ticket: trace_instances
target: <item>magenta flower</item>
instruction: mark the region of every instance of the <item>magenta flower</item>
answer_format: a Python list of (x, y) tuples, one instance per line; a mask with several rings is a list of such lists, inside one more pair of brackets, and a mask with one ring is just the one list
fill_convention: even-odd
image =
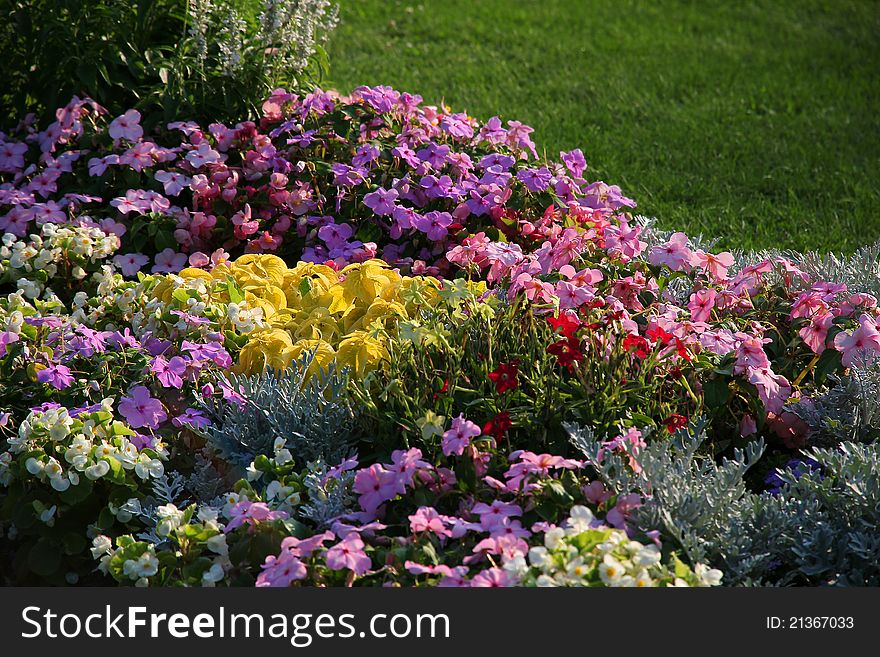
[(336, 545), (328, 550), (325, 557), (327, 567), (333, 570), (349, 569), (359, 576), (364, 574), (371, 568), (371, 561), (364, 551), (365, 545), (356, 532), (352, 532)]
[(710, 254), (698, 249), (694, 255), (693, 265), (702, 268), (710, 277), (720, 281), (726, 280), (728, 268), (734, 264), (734, 257), (728, 252), (723, 252), (716, 255)]
[(130, 392), (130, 396), (122, 398), (118, 406), (119, 411), (130, 425), (134, 428), (147, 427), (155, 430), (167, 419), (167, 415), (160, 401), (152, 397), (149, 389), (144, 386), (135, 386)]
[(246, 524), (253, 527), (262, 522), (270, 522), (279, 519), (285, 519), (289, 517), (287, 513), (282, 511), (273, 511), (264, 502), (252, 502), (249, 500), (244, 500), (235, 504), (230, 511), (231, 520), (226, 526), (223, 533), (228, 533), (241, 526)]
[(416, 215), (412, 222), (414, 227), (421, 232), (426, 233), (428, 238), (432, 241), (439, 241), (443, 239), (447, 236), (447, 227), (451, 225), (453, 220), (451, 214), (447, 212), (441, 212), (433, 211), (421, 216)]
[(477, 574), (470, 582), (471, 587), (508, 587), (515, 586), (516, 582), (511, 574), (500, 568), (492, 567)]
[(360, 494), (359, 501), (362, 509), (368, 513), (375, 514), (380, 506), (385, 502), (395, 498), (398, 493), (397, 474), (387, 470), (380, 464), (374, 464), (368, 468), (360, 470), (356, 474), (353, 487), (353, 491)]
[(134, 142), (140, 139), (143, 135), (143, 129), (139, 124), (142, 115), (135, 109), (131, 109), (116, 118), (110, 123), (109, 130), (110, 137), (114, 139), (123, 139)]
[(748, 381), (756, 386), (759, 396), (767, 410), (772, 413), (780, 413), (791, 395), (792, 389), (786, 378), (775, 374), (768, 366), (759, 368), (749, 368), (748, 373)]

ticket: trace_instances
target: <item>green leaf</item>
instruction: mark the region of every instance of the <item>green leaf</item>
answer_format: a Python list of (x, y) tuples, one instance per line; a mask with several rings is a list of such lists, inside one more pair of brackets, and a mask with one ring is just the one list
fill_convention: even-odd
[(814, 373), (814, 380), (818, 383), (823, 383), (827, 378), (831, 374), (842, 370), (842, 354), (835, 349), (830, 349), (826, 348), (815, 366)]
[(728, 380), (722, 377), (717, 377), (707, 381), (703, 386), (704, 400), (707, 407), (711, 409), (719, 408), (726, 405), (729, 395)]
[(43, 577), (48, 577), (57, 571), (61, 565), (62, 555), (58, 545), (43, 537), (29, 550), (27, 560), (28, 565), (32, 572)]

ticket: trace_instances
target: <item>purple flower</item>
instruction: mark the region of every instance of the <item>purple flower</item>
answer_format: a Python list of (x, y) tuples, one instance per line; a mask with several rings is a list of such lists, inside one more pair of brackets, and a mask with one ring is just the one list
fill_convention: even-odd
[(119, 411), (130, 425), (134, 428), (146, 427), (155, 429), (167, 419), (167, 415), (160, 401), (152, 397), (149, 389), (144, 386), (136, 386), (130, 392), (130, 396), (122, 398), (118, 406)]
[(522, 181), (526, 188), (534, 192), (541, 192), (547, 189), (552, 179), (552, 174), (545, 166), (538, 169), (526, 169), (520, 170), (517, 174), (517, 178)]
[(39, 382), (49, 384), (57, 390), (65, 389), (71, 386), (74, 382), (74, 378), (71, 374), (70, 370), (66, 366), (58, 364), (53, 364), (41, 370), (37, 373), (37, 378)]
[(201, 411), (192, 408), (188, 408), (180, 415), (172, 418), (172, 424), (176, 427), (189, 426), (198, 430), (210, 426), (211, 422)]
[(560, 156), (563, 163), (575, 178), (580, 178), (587, 167), (587, 164), (581, 149), (575, 149), (568, 152), (560, 152)]
[(152, 359), (150, 367), (150, 371), (157, 375), (157, 378), (164, 388), (172, 387), (178, 389), (182, 388), (183, 384), (182, 376), (186, 373), (187, 368), (187, 364), (186, 360), (179, 356), (175, 356), (168, 360), (161, 356), (157, 356)]
[(426, 233), (428, 238), (433, 241), (438, 241), (444, 239), (447, 235), (447, 228), (452, 222), (452, 215), (447, 212), (442, 212), (432, 211), (423, 216), (417, 216), (413, 221), (414, 227), (420, 231)]
[(367, 207), (371, 208), (376, 215), (380, 216), (392, 214), (395, 208), (395, 201), (399, 195), (396, 189), (387, 190), (380, 188), (364, 197), (364, 203)]
[(0, 332), (0, 358), (7, 356), (7, 346), (12, 343), (20, 340), (19, 335), (10, 331), (6, 331), (4, 332)]
[(334, 175), (334, 180), (333, 184), (338, 187), (354, 187), (365, 182), (368, 172), (362, 168), (355, 168), (342, 163), (336, 163), (331, 166), (331, 170)]

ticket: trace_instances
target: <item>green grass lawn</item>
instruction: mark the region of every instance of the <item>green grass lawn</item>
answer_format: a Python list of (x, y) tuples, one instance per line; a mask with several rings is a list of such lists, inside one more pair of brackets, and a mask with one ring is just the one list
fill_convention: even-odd
[(341, 23), (329, 46), (332, 85), (344, 91), (361, 84), (389, 84), (484, 119), (494, 115), (522, 120), (536, 128), (535, 141), (553, 157), (560, 149), (583, 148), (595, 178), (618, 184), (639, 202), (638, 212), (658, 217), (661, 226), (720, 237), (723, 247), (754, 248), (769, 247), (847, 251), (880, 238), (880, 13), (880, 4), (867, 0), (719, 2), (584, 0), (341, 0)]

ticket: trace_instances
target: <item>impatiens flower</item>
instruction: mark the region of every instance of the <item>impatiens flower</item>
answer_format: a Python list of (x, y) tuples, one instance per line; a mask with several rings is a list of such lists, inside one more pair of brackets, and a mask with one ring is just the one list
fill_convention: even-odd
[(663, 421), (664, 424), (668, 433), (673, 434), (680, 429), (686, 427), (688, 423), (688, 418), (682, 415), (677, 414), (673, 414)]
[(201, 142), (197, 148), (188, 152), (185, 159), (196, 169), (200, 168), (205, 165), (215, 163), (220, 161), (222, 157), (219, 152), (211, 148), (210, 144), (206, 142)]
[(53, 364), (37, 372), (37, 379), (42, 383), (47, 383), (58, 390), (66, 389), (73, 384), (74, 379), (70, 371), (66, 366), (58, 364)]
[(124, 276), (131, 277), (135, 276), (149, 261), (149, 257), (139, 253), (131, 253), (127, 254), (114, 256), (112, 260), (113, 264), (122, 272)]
[(0, 358), (7, 356), (7, 346), (12, 343), (16, 342), (20, 340), (18, 334), (10, 331), (0, 331)]
[(381, 216), (392, 214), (395, 208), (395, 202), (398, 197), (398, 192), (396, 189), (386, 190), (380, 187), (379, 189), (364, 196), (363, 203), (372, 210), (376, 215)]
[(835, 337), (834, 344), (835, 349), (843, 354), (842, 363), (844, 367), (851, 367), (857, 358), (873, 359), (880, 350), (880, 332), (878, 332), (876, 321), (866, 314), (862, 314), (859, 319), (859, 327), (852, 334), (840, 333)]
[(140, 139), (143, 135), (143, 129), (139, 124), (142, 115), (135, 109), (131, 109), (124, 114), (114, 119), (110, 124), (108, 132), (111, 138), (116, 139), (123, 139), (134, 142)]
[(500, 363), (496, 369), (488, 374), (489, 379), (495, 384), (496, 390), (500, 395), (509, 390), (516, 390), (518, 386), (518, 359), (507, 363)]
[(371, 561), (364, 551), (365, 544), (357, 534), (352, 532), (336, 545), (327, 550), (326, 557), (326, 566), (332, 570), (340, 570), (347, 569), (352, 571), (359, 576), (365, 574), (371, 568)]
[(688, 307), (691, 312), (691, 317), (694, 322), (704, 322), (709, 319), (711, 312), (715, 305), (716, 295), (716, 291), (710, 288), (704, 288), (691, 295)]
[(478, 437), (482, 432), (478, 425), (466, 419), (462, 413), (459, 416), (453, 419), (450, 429), (443, 433), (441, 443), (441, 448), (445, 456), (456, 455), (461, 455), (470, 443), (471, 438)]
[(121, 399), (118, 408), (119, 412), (133, 428), (147, 427), (156, 430), (168, 417), (160, 401), (152, 397), (149, 389), (140, 385), (132, 388), (128, 396)]
[(187, 258), (186, 254), (175, 252), (172, 248), (167, 248), (155, 255), (155, 264), (150, 271), (153, 273), (176, 273), (182, 270), (187, 264)]
[(665, 265), (673, 271), (685, 271), (691, 266), (693, 259), (693, 252), (689, 249), (687, 235), (680, 232), (675, 232), (665, 244), (654, 247), (651, 251), (648, 257), (649, 263), (656, 266)]
[(720, 281), (726, 280), (728, 268), (734, 264), (734, 258), (732, 254), (728, 252), (723, 252), (715, 255), (699, 250), (694, 253), (693, 264), (703, 269), (709, 276), (715, 280)]
[(441, 516), (433, 507), (423, 507), (417, 508), (416, 513), (407, 517), (410, 522), (410, 529), (414, 533), (430, 532), (441, 538), (451, 537), (452, 533), (447, 527), (445, 521), (445, 516)]
[(191, 181), (190, 178), (181, 173), (165, 171), (157, 171), (154, 176), (156, 180), (163, 184), (165, 193), (171, 196), (177, 196), (183, 189), (188, 188)]
[(168, 360), (161, 356), (155, 356), (151, 362), (150, 371), (155, 374), (163, 387), (180, 389), (183, 385), (183, 376), (187, 370), (187, 362), (181, 356), (175, 356)]
[(288, 587), (294, 581), (305, 579), (309, 573), (306, 566), (288, 550), (282, 550), (278, 556), (271, 555), (267, 556), (262, 567), (262, 571), (257, 577), (255, 587)]
[(775, 374), (767, 366), (758, 368), (749, 368), (748, 373), (748, 379), (757, 389), (760, 398), (767, 410), (772, 413), (779, 413), (787, 402), (792, 392), (791, 386), (785, 377)]
[(565, 338), (574, 339), (576, 332), (582, 323), (575, 314), (568, 312), (564, 312), (555, 317), (548, 318), (548, 322), (556, 332), (562, 334)]

